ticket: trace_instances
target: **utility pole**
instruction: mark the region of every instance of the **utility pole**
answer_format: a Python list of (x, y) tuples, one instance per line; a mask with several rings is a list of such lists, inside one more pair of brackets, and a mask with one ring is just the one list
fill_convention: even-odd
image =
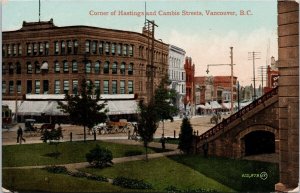
[(230, 51), (231, 49), (230, 53), (231, 63), (229, 64), (208, 64), (207, 67), (207, 75), (209, 72), (209, 66), (218, 66), (227, 65), (231, 66), (231, 116), (233, 113), (233, 104), (234, 106), (233, 101), (233, 65), (236, 65), (234, 64), (233, 63), (233, 47), (230, 47)]
[[(158, 27), (158, 25), (156, 25), (154, 21), (151, 21), (147, 19), (146, 20), (144, 29), (147, 31), (148, 45), (147, 62), (148, 62), (147, 67), (147, 75), (148, 83), (150, 83), (148, 90), (148, 102), (153, 97), (154, 89), (154, 72), (155, 68), (154, 63), (154, 39), (155, 27)], [(151, 37), (151, 57), (148, 56), (150, 56), (150, 35)], [(149, 58), (150, 58), (150, 62), (149, 63)]]
[(253, 73), (254, 89), (254, 94), (253, 99), (255, 100), (257, 97), (256, 92), (255, 77), (255, 59), (260, 59), (260, 52), (256, 52), (254, 51), (252, 52), (248, 52), (248, 60), (252, 60), (253, 62)]

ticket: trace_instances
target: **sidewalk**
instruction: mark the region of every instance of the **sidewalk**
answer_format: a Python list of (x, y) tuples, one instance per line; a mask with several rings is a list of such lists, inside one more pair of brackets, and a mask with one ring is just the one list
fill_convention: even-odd
[[(142, 160), (145, 160), (146, 156), (147, 155), (138, 155), (136, 156), (130, 156), (126, 157), (114, 158), (112, 161), (114, 164), (126, 162)], [(89, 166), (89, 163), (87, 162), (82, 162), (78, 163), (62, 164), (57, 164), (60, 166), (64, 166), (70, 171), (76, 171), (77, 169), (84, 168)], [(176, 149), (178, 150), (168, 151), (170, 152), (156, 153), (148, 154), (148, 159), (153, 159), (166, 156), (177, 155), (181, 154), (180, 150)], [(11, 167), (4, 167), (1, 169), (32, 169), (43, 168), (50, 165), (43, 165), (39, 166), (29, 166)]]

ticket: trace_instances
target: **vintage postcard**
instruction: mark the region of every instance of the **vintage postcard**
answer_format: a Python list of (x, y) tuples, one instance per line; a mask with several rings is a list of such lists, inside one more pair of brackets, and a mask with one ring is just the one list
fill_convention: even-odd
[(121, 0), (117, 1), (99, 0), (62, 0), (2, 0), (2, 11), (2, 62), (2, 101), (2, 192), (9, 192), (250, 192), (299, 191), (299, 1), (252, 1), (240, 0), (225, 1)]

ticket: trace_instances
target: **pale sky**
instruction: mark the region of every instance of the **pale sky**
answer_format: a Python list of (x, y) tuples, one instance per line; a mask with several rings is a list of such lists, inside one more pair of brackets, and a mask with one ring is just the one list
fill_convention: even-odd
[[(278, 57), (277, 50), (277, 1), (189, 1), (153, 0), (147, 2), (147, 12), (156, 12), (157, 16), (146, 16), (150, 20), (155, 20), (158, 26), (155, 30), (155, 35), (156, 39), (162, 39), (164, 43), (172, 44), (184, 49), (186, 52), (186, 56), (192, 57), (194, 63), (196, 67), (196, 76), (206, 76), (206, 64), (230, 63), (230, 47), (233, 46), (234, 74), (239, 80), (242, 85), (250, 84), (253, 77), (253, 68), (252, 61), (248, 60), (248, 53), (253, 51), (260, 52), (260, 59), (256, 61), (256, 68), (266, 64), (271, 56)], [(79, 0), (75, 1), (41, 0), (41, 20), (46, 21), (53, 18), (55, 26), (60, 26), (83, 25), (140, 32), (144, 24), (144, 16), (112, 16), (111, 12), (125, 11), (144, 12), (145, 8), (145, 2), (140, 0), (122, 1), (95, 1)], [(2, 30), (4, 31), (20, 29), (23, 21), (38, 21), (38, 0), (33, 1), (31, 0), (2, 0)], [(230, 66), (222, 66), (220, 67), (211, 67), (209, 75), (230, 75)], [(208, 11), (213, 12), (235, 12), (237, 15), (229, 16), (225, 16), (207, 15)], [(197, 11), (202, 13), (202, 16), (183, 16), (181, 12), (185, 10), (191, 12)], [(172, 11), (181, 13), (177, 16), (163, 16), (157, 14), (160, 12), (170, 12)], [(90, 11), (99, 12), (109, 12), (108, 16), (96, 16), (90, 15)], [(252, 15), (240, 15), (241, 9), (246, 13), (249, 9)]]

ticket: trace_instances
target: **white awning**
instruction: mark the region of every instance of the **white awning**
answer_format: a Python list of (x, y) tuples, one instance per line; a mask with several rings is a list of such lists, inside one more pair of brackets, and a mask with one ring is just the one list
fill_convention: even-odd
[(127, 114), (136, 114), (138, 110), (137, 102), (134, 100), (116, 100), (112, 101), (108, 101), (107, 104), (106, 108), (109, 110), (107, 114), (110, 115)]
[(207, 109), (211, 109), (212, 108), (210, 104), (206, 102), (205, 105), (206, 110)]
[(23, 101), (20, 106), (18, 111), (18, 115), (27, 115), (40, 116), (44, 111), (48, 105), (48, 101)]
[(210, 104), (213, 110), (214, 109), (219, 109), (223, 107), (216, 101), (211, 101)]
[(196, 105), (196, 109), (200, 109), (199, 108), (203, 109), (207, 109), (205, 105)]
[[(4, 100), (6, 101), (2, 101), (2, 105), (8, 105), (9, 109), (11, 109), (13, 114), (14, 112), (15, 114), (16, 108), (16, 101), (10, 100)], [(17, 101), (17, 106), (18, 110), (21, 104), (21, 101)]]
[(46, 62), (44, 62), (40, 68), (42, 70), (48, 70), (48, 63)]

